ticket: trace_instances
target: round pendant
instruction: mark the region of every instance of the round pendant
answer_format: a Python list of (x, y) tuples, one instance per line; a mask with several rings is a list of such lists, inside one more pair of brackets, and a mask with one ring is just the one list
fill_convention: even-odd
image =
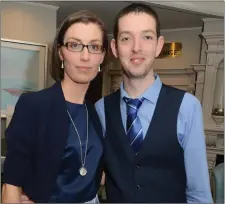
[(79, 170), (79, 172), (81, 176), (85, 176), (87, 173), (87, 171), (85, 167), (81, 167)]

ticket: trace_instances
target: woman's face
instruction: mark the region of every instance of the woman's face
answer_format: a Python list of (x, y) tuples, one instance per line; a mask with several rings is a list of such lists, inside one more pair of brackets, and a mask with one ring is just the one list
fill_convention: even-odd
[[(64, 38), (64, 42), (65, 46), (60, 47), (59, 51), (60, 59), (64, 61), (64, 80), (71, 80), (77, 83), (83, 84), (90, 83), (96, 76), (98, 72), (100, 64), (102, 63), (104, 58), (105, 52), (101, 52), (101, 47), (103, 44), (103, 34), (100, 28), (97, 24), (93, 23), (83, 24), (85, 23), (75, 23), (70, 26), (66, 32)], [(89, 47), (84, 47), (81, 52), (82, 45), (89, 45)]]

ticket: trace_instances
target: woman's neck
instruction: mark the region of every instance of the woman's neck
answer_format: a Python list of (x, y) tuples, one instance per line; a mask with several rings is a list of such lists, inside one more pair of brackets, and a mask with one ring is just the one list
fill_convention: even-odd
[(84, 103), (84, 99), (88, 88), (89, 87), (89, 83), (87, 84), (79, 84), (71, 80), (64, 79), (61, 83), (64, 96), (66, 101), (73, 103), (82, 104)]

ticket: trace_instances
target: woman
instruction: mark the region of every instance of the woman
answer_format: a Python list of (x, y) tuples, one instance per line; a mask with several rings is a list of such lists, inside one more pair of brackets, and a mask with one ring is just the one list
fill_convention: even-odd
[(103, 150), (102, 141), (103, 138), (101, 125), (97, 114), (93, 105), (89, 104), (85, 101), (85, 95), (90, 83), (98, 73), (99, 67), (103, 61), (108, 45), (106, 33), (103, 23), (93, 14), (87, 11), (80, 11), (70, 16), (64, 21), (59, 29), (54, 41), (52, 56), (52, 63), (51, 74), (56, 83), (51, 87), (38, 92), (21, 95), (16, 105), (14, 114), (10, 124), (6, 132), (7, 146), (8, 149), (4, 166), (4, 183), (2, 191), (2, 199), (3, 203), (20, 203), (22, 191), (32, 202), (97, 202), (96, 196), (100, 183), (102, 172), (102, 154)]

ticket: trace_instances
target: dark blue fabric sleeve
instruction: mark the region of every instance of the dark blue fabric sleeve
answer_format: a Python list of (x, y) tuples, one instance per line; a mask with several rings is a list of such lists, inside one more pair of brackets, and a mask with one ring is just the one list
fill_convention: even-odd
[(15, 107), (14, 113), (10, 123), (6, 131), (6, 141), (7, 149), (6, 158), (4, 164), (4, 169), (3, 182), (9, 184), (16, 186), (24, 186), (24, 181), (26, 174), (27, 169), (28, 171), (30, 161), (32, 156), (32, 152), (34, 144), (33, 143), (35, 135), (35, 114), (32, 107), (32, 104), (29, 99), (30, 99), (29, 95), (23, 94), (25, 95), (21, 95)]

